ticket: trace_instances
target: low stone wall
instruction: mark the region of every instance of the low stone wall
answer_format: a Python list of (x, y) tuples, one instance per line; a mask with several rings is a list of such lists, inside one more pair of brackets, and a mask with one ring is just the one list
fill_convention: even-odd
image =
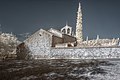
[(67, 59), (100, 59), (115, 58), (120, 58), (120, 48), (118, 47), (114, 48), (52, 48), (51, 51), (50, 58), (53, 58), (58, 59), (56, 58), (60, 59), (58, 58)]
[(113, 59), (114, 58), (119, 59), (120, 57), (120, 47), (113, 47), (115, 48), (111, 47), (113, 48), (107, 47), (109, 48), (102, 47), (100, 48), (51, 48), (49, 51), (48, 49), (46, 50), (50, 53), (46, 54), (38, 52), (40, 53), (38, 55), (34, 54), (33, 53), (33, 58), (36, 59)]

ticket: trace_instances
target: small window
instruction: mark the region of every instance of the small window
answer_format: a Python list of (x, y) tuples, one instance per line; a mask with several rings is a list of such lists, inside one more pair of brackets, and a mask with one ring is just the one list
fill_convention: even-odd
[(38, 35), (43, 36), (41, 34)]
[(68, 27), (67, 32), (67, 34), (70, 34), (70, 29)]
[(64, 28), (62, 31), (64, 34), (66, 33)]

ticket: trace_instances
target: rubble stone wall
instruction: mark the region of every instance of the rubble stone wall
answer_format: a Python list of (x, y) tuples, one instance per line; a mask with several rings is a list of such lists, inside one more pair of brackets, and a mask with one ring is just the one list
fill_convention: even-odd
[[(39, 55), (34, 55), (33, 53), (34, 58), (37, 59), (109, 59), (116, 58), (120, 58), (120, 48), (51, 48), (50, 51), (51, 52), (46, 55), (43, 55), (43, 54), (39, 52)], [(49, 50), (48, 48), (47, 51)]]
[(56, 58), (71, 59), (99, 59), (114, 58), (120, 58), (120, 48), (54, 48), (52, 49), (51, 50), (51, 58)]
[[(39, 30), (41, 31), (38, 31), (35, 33), (30, 37), (28, 39), (24, 41), (25, 45), (28, 46), (29, 49), (31, 53), (32, 56), (33, 54), (33, 57), (36, 55), (45, 55), (50, 53), (50, 46), (52, 46), (52, 42), (50, 41), (52, 41), (52, 37), (51, 36), (53, 35), (50, 35), (44, 31), (43, 30)], [(37, 57), (38, 56), (36, 56), (36, 57)]]
[(34, 59), (115, 59), (113, 58), (119, 59), (120, 57), (120, 48), (53, 48), (49, 49), (46, 49), (45, 52), (48, 51), (49, 53), (45, 55), (41, 52), (38, 53), (40, 54), (33, 54)]

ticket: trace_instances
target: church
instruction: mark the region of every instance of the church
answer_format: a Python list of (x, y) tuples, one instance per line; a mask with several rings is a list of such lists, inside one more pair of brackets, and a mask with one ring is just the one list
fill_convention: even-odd
[[(27, 53), (33, 57), (31, 58), (38, 59), (72, 59), (92, 59), (109, 58), (113, 58), (120, 57), (120, 47), (118, 46), (119, 42), (119, 38), (117, 39), (100, 39), (98, 34), (97, 37), (98, 38), (91, 40), (89, 40), (87, 36), (86, 40), (83, 40), (82, 25), (82, 14), (81, 5), (79, 2), (79, 5), (77, 13), (76, 30), (76, 32), (74, 33), (71, 26), (69, 26), (66, 22), (66, 25), (60, 30), (58, 30), (51, 28), (48, 30), (41, 29), (37, 31), (27, 38), (23, 43), (24, 43), (24, 47), (28, 49), (29, 51), (29, 53)], [(17, 49), (17, 54), (20, 54), (22, 50), (19, 48), (22, 46), (18, 45), (20, 46)], [(113, 53), (115, 54), (112, 54)]]

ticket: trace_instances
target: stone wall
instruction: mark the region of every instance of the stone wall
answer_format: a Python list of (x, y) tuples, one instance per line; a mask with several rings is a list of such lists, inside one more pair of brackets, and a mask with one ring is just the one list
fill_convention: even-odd
[(65, 34), (63, 34), (64, 43), (75, 42), (76, 40), (76, 38)]
[(57, 58), (70, 59), (100, 59), (115, 58), (120, 58), (120, 47), (115, 47), (117, 48), (52, 48), (50, 54), (52, 59), (53, 58)]
[(120, 58), (120, 48), (116, 48), (118, 47), (114, 48), (52, 48), (50, 49), (50, 53), (48, 53), (45, 55), (43, 55), (40, 51), (39, 54), (35, 55), (37, 54), (33, 54), (35, 60), (36, 59), (109, 59), (118, 58), (116, 59)]
[(63, 38), (58, 37), (53, 35), (52, 38), (52, 47), (55, 47), (56, 44), (60, 44), (63, 43)]
[(23, 42), (26, 44), (24, 45), (28, 46), (29, 49), (33, 58), (34, 58), (35, 55), (40, 55), (45, 56), (45, 55), (50, 53), (50, 46), (52, 46), (52, 35), (46, 31), (41, 29), (40, 30), (36, 32)]

